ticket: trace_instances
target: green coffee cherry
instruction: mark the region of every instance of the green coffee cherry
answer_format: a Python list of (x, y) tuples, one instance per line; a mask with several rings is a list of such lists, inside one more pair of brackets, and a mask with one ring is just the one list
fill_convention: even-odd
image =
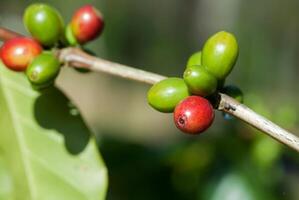
[(32, 36), (36, 39), (43, 45), (47, 47), (50, 47), (56, 44), (63, 35), (64, 29), (64, 25), (63, 20), (61, 16), (57, 10), (45, 4), (39, 3), (35, 3), (37, 4), (33, 4), (26, 8), (23, 19), (26, 29), (30, 32)]
[(177, 104), (188, 96), (190, 95), (188, 89), (188, 88), (183, 79), (177, 78), (168, 78), (164, 80), (163, 80), (152, 86), (148, 92), (147, 99), (148, 99), (148, 103), (155, 109), (161, 112), (170, 113), (168, 112), (173, 112), (174, 109)]
[(26, 71), (26, 73), (27, 77), (33, 86), (34, 88), (38, 88), (38, 89), (46, 87), (52, 84), (54, 81), (60, 70), (60, 63), (58, 59), (50, 52), (43, 52), (43, 53), (36, 57), (28, 67)]
[(72, 31), (71, 26), (72, 25), (68, 24), (65, 30), (65, 35), (67, 42), (70, 46), (75, 46), (79, 45), (79, 44)]
[(221, 91), (222, 92), (225, 94), (226, 94), (238, 101), (238, 102), (243, 103), (244, 97), (243, 93), (240, 88), (236, 87), (238, 86), (230, 85), (226, 85), (228, 86), (223, 87)]
[(204, 97), (210, 95), (216, 91), (217, 87), (217, 79), (211, 74), (202, 66), (189, 66), (185, 71), (183, 77), (184, 75), (184, 80), (188, 87), (190, 92), (193, 94), (199, 95)]
[(229, 74), (233, 68), (237, 59), (238, 55), (238, 46), (237, 42), (233, 34), (226, 32), (222, 31), (217, 33), (208, 39), (203, 48), (202, 55), (202, 65), (206, 67), (208, 71), (214, 75), (218, 80), (222, 80), (226, 78)]
[(199, 65), (203, 64), (201, 62), (202, 57), (202, 53), (203, 52), (199, 51), (197, 52), (193, 54), (192, 54), (188, 60), (187, 64), (187, 68), (195, 65)]

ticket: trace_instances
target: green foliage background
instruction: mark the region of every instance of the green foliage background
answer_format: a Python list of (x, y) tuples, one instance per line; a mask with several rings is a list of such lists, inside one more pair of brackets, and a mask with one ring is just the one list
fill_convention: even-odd
[[(146, 104), (146, 93), (149, 86), (100, 74), (80, 74), (71, 69), (64, 69), (58, 79), (57, 84), (79, 107), (92, 130), (96, 133), (106, 165), (109, 171), (109, 189), (107, 199), (211, 199), (215, 200), (254, 199), (295, 200), (299, 198), (298, 189), (299, 181), (298, 155), (237, 120), (225, 121), (219, 112), (212, 128), (199, 137), (189, 137), (178, 132), (172, 122), (172, 116), (154, 111)], [(104, 13), (106, 24), (105, 31), (101, 38), (88, 46), (99, 56), (111, 60), (169, 76), (181, 76), (188, 56), (201, 48), (208, 36), (219, 30), (226, 30), (235, 33), (240, 46), (240, 55), (236, 66), (227, 82), (239, 85), (245, 93), (245, 104), (291, 131), (299, 132), (298, 112), (299, 104), (297, 77), (299, 73), (298, 61), (299, 45), (298, 39), (299, 25), (299, 2), (295, 0), (255, 0), (249, 1), (227, 0), (117, 0), (96, 0), (92, 1), (72, 0), (49, 0), (45, 1), (59, 9), (67, 21), (78, 6), (88, 3), (97, 6)], [(25, 33), (22, 23), (22, 13), (27, 4), (38, 1), (13, 0), (1, 0), (0, 5), (0, 25)], [(1, 183), (8, 179), (3, 170), (0, 170)], [(0, 188), (3, 192), (9, 190), (9, 185)]]

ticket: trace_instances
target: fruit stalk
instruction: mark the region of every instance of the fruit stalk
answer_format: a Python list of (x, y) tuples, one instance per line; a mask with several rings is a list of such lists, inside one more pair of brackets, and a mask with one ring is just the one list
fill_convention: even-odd
[(13, 31), (7, 29), (2, 27), (0, 27), (0, 40), (4, 41), (9, 40), (16, 37), (21, 37), (22, 35)]
[[(112, 62), (99, 58), (90, 55), (78, 48), (64, 48), (66, 49), (57, 50), (56, 54), (60, 61), (72, 67), (85, 67), (93, 71), (106, 73), (123, 78), (141, 82), (149, 84), (154, 84), (168, 77), (166, 77), (161, 75)], [(299, 153), (299, 139), (296, 135), (291, 133), (275, 124), (252, 110), (243, 104), (224, 94), (218, 92), (212, 100), (215, 109), (225, 112), (238, 118), (250, 125), (260, 130), (269, 136), (295, 150)], [(6, 40), (14, 37), (16, 33), (0, 27), (0, 40)]]

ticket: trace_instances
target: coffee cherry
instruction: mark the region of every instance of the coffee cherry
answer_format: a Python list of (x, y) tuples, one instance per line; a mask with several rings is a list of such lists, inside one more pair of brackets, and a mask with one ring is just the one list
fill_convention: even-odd
[(26, 29), (30, 32), (32, 36), (36, 39), (43, 45), (47, 47), (50, 47), (56, 44), (63, 35), (64, 29), (64, 25), (62, 17), (56, 9), (45, 4), (39, 3), (35, 3), (37, 4), (33, 4), (26, 8), (23, 19)]
[(244, 97), (243, 93), (240, 88), (236, 87), (238, 86), (230, 85), (226, 85), (228, 86), (223, 87), (221, 91), (222, 92), (225, 94), (226, 94), (231, 97), (238, 101), (238, 102), (243, 103)]
[(177, 104), (182, 100), (188, 96), (189, 96), (189, 93), (188, 88), (183, 79), (177, 78), (168, 78), (159, 82), (153, 86), (151, 88), (148, 92), (147, 99), (148, 99), (148, 103), (155, 109), (161, 112), (170, 113), (168, 112), (173, 112), (174, 109)]
[(77, 46), (79, 44), (72, 31), (70, 23), (69, 26), (68, 24), (65, 31), (65, 35), (68, 45), (73, 46)]
[(188, 87), (190, 92), (197, 95), (203, 96), (207, 96), (212, 94), (216, 91), (217, 87), (217, 79), (211, 74), (202, 66), (189, 66), (185, 71), (183, 77), (184, 75), (184, 80)]
[(174, 121), (177, 128), (186, 133), (194, 135), (201, 133), (210, 127), (214, 119), (214, 111), (212, 106), (208, 100), (202, 97), (198, 96), (189, 96), (178, 104), (175, 109), (174, 114)]
[(199, 51), (197, 52), (192, 55), (191, 56), (188, 60), (187, 64), (187, 68), (195, 65), (199, 65), (203, 64), (201, 62), (202, 57), (202, 53), (203, 52)]
[(82, 44), (92, 40), (94, 39), (100, 35), (104, 27), (104, 23), (103, 18), (101, 12), (89, 4), (78, 9), (75, 13), (71, 21), (71, 25), (72, 31), (74, 35), (78, 42)]
[(4, 64), (10, 69), (16, 71), (24, 71), (32, 60), (39, 54), (41, 53), (42, 49), (42, 48), (38, 42), (37, 42), (33, 39), (25, 37), (17, 37), (4, 42), (4, 43), (0, 50), (0, 56)]
[(204, 46), (202, 54), (202, 65), (206, 67), (208, 71), (214, 75), (218, 80), (221, 80), (226, 78), (233, 68), (235, 64), (238, 54), (238, 46), (237, 42), (233, 34), (226, 32), (222, 31), (217, 33), (208, 39)]
[(26, 71), (26, 73), (27, 77), (33, 86), (37, 88), (43, 88), (48, 86), (51, 85), (58, 74), (60, 70), (60, 63), (58, 59), (50, 52), (43, 52), (43, 53), (36, 57), (28, 67)]

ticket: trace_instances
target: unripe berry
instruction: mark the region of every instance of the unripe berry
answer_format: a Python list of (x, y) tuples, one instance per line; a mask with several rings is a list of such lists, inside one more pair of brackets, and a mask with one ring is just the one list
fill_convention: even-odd
[(210, 127), (214, 119), (214, 111), (212, 106), (208, 100), (202, 97), (198, 96), (189, 96), (178, 104), (175, 109), (174, 114), (174, 121), (177, 128), (186, 133), (194, 135), (201, 133)]
[(32, 60), (39, 54), (41, 53), (42, 49), (42, 48), (38, 42), (37, 42), (33, 39), (25, 37), (16, 37), (5, 42), (1, 48), (0, 52), (0, 56), (4, 64), (10, 69), (16, 71), (24, 71)]
[(82, 44), (92, 40), (99, 36), (104, 28), (104, 24), (103, 17), (99, 10), (90, 5), (86, 5), (78, 9), (75, 13), (71, 21), (71, 28), (74, 35), (78, 42)]
[(148, 92), (147, 99), (148, 99), (148, 103), (155, 109), (161, 112), (170, 113), (168, 112), (173, 112), (174, 109), (177, 104), (182, 100), (188, 96), (189, 96), (189, 93), (188, 88), (183, 79), (177, 78), (168, 78), (159, 82), (153, 86), (151, 88)]
[(72, 46), (76, 46), (79, 45), (79, 44), (73, 33), (71, 28), (71, 24), (68, 24), (65, 31), (65, 37), (67, 41), (68, 45)]
[(233, 68), (237, 59), (238, 55), (238, 46), (237, 42), (233, 34), (226, 32), (222, 31), (217, 33), (208, 39), (204, 46), (202, 53), (202, 65), (206, 67), (208, 71), (214, 75), (218, 80), (222, 80), (226, 78)]
[(27, 78), (28, 78), (32, 85), (36, 88), (43, 88), (48, 86), (51, 85), (58, 74), (60, 70), (60, 63), (58, 59), (50, 52), (43, 52), (43, 53), (36, 57), (28, 67), (26, 71)]
[(191, 55), (189, 59), (188, 60), (187, 64), (187, 68), (195, 65), (200, 65), (203, 63), (201, 62), (202, 56), (202, 52), (200, 51), (197, 52)]
[(63, 37), (64, 29), (64, 25), (63, 20), (61, 16), (58, 11), (54, 8), (45, 4), (39, 3), (35, 3), (37, 4), (33, 4), (26, 8), (24, 15), (24, 18), (23, 18), (26, 29), (30, 32), (33, 37), (38, 40), (41, 44), (45, 46), (50, 47), (54, 45)]
[(189, 66), (185, 71), (183, 77), (184, 75), (184, 80), (188, 87), (190, 92), (197, 95), (203, 96), (207, 96), (212, 94), (216, 91), (217, 87), (217, 79), (211, 74), (202, 66)]

